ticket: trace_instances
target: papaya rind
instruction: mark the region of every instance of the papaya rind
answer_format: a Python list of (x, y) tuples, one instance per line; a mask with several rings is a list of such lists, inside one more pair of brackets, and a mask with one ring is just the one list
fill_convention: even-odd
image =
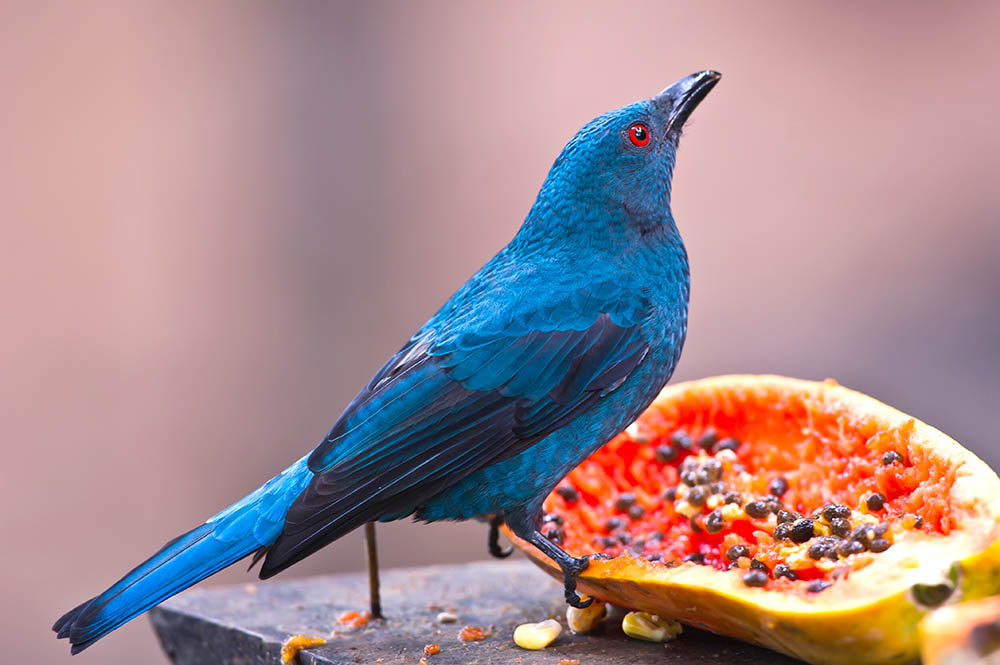
[[(956, 525), (947, 536), (914, 532), (875, 559), (874, 563), (819, 594), (811, 595), (747, 588), (736, 571), (721, 571), (689, 562), (671, 569), (628, 554), (609, 560), (594, 559), (578, 580), (581, 591), (617, 605), (675, 618), (685, 623), (774, 649), (817, 665), (912, 663), (919, 654), (918, 623), (930, 609), (916, 602), (910, 590), (913, 585), (944, 583), (954, 563), (960, 566), (959, 588), (947, 601), (967, 600), (1000, 593), (1000, 479), (983, 461), (942, 432), (868, 396), (829, 381), (817, 382), (772, 375), (727, 375), (667, 386), (653, 403), (657, 409), (669, 409), (674, 402), (693, 393), (727, 401), (723, 409), (753, 396), (772, 394), (809, 401), (811, 408), (845, 416), (852, 424), (864, 420), (882, 430), (906, 428), (908, 441), (956, 470), (951, 492)], [(543, 554), (505, 529), (506, 535), (537, 564), (556, 578), (562, 578), (558, 567)]]

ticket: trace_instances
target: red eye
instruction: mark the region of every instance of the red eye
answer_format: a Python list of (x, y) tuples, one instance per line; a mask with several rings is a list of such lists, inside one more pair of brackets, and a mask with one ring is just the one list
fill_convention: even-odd
[(628, 128), (628, 135), (630, 140), (636, 147), (644, 147), (649, 143), (650, 135), (648, 128), (643, 123), (635, 123)]

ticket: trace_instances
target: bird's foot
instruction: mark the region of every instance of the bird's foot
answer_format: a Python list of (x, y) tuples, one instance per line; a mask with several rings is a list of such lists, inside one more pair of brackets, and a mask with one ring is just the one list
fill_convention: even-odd
[(567, 555), (565, 561), (558, 561), (563, 575), (565, 599), (567, 603), (574, 608), (583, 609), (589, 607), (593, 602), (593, 598), (583, 599), (576, 593), (577, 578), (589, 565), (590, 557), (586, 555), (574, 558)]
[(503, 522), (503, 518), (498, 515), (490, 518), (489, 525), (490, 529), (488, 539), (488, 551), (490, 555), (496, 558), (508, 558), (513, 552), (513, 546), (506, 549), (501, 548), (499, 541), (499, 527)]

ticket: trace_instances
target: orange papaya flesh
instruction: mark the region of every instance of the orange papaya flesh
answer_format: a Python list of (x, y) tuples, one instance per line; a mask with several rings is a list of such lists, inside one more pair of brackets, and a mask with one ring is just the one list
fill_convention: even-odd
[[(939, 431), (874, 399), (828, 381), (820, 383), (775, 376), (735, 375), (668, 386), (637, 422), (577, 467), (546, 500), (543, 532), (573, 555), (596, 555), (578, 581), (581, 591), (624, 607), (650, 612), (765, 646), (813, 663), (906, 663), (918, 657), (917, 623), (931, 608), (955, 601), (1000, 593), (1000, 479), (979, 458)], [(541, 567), (558, 577), (558, 568), (537, 550), (507, 533)]]
[(921, 643), (921, 653), (923, 665), (997, 665), (1000, 661), (1000, 595), (943, 607), (930, 613), (920, 621), (919, 628)]

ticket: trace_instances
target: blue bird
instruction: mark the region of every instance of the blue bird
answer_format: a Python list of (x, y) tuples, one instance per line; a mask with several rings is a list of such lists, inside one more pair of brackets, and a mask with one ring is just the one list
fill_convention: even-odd
[(576, 594), (576, 577), (588, 566), (588, 557), (573, 558), (539, 532), (542, 500), (569, 471), (632, 422), (669, 380), (680, 355), (687, 328), (689, 273), (687, 255), (670, 209), (671, 181), (680, 132), (690, 113), (721, 78), (717, 72), (703, 71), (681, 79), (654, 97), (608, 112), (585, 125), (559, 154), (518, 234), (393, 355), (353, 400), (317, 447), (252, 493), (169, 543), (107, 590), (63, 615), (52, 628), (78, 653), (115, 628), (184, 589), (249, 555), (262, 562), (260, 578), (270, 577), (367, 522), (396, 520), (410, 516), (426, 522), (478, 518), (490, 520), (489, 552), (502, 557), (496, 528), (501, 522), (560, 564), (567, 602), (580, 608), (589, 604)]

